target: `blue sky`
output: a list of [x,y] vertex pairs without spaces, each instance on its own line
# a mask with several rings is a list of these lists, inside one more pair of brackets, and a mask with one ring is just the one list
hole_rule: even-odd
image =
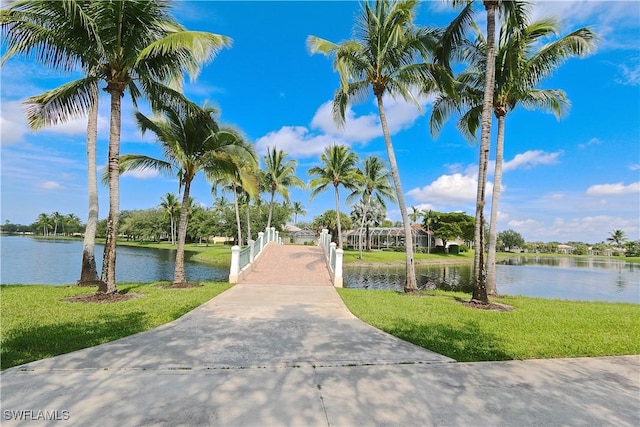
[[[597,52],[586,58],[568,60],[542,87],[564,89],[573,106],[560,122],[551,114],[519,108],[506,119],[504,186],[499,209],[499,230],[514,229],[528,240],[601,242],[615,229],[622,229],[630,239],[640,239],[640,2],[556,1],[535,3],[534,17],[555,16],[562,22],[562,34],[582,26],[591,26],[600,36]],[[240,127],[255,144],[261,156],[270,145],[286,151],[298,161],[297,175],[306,182],[308,169],[318,163],[319,155],[328,144],[341,143],[351,146],[361,158],[374,154],[387,159],[373,98],[349,107],[347,125],[340,130],[332,122],[329,105],[339,80],[327,57],[308,54],[305,43],[308,34],[338,42],[349,38],[360,6],[357,1],[288,2],[218,2],[190,1],[176,2],[175,15],[188,29],[208,31],[232,37],[234,46],[220,52],[214,61],[204,67],[198,79],[185,85],[185,92],[193,101],[215,104],[221,109],[220,121]],[[20,101],[77,77],[51,71],[16,57],[0,69],[1,133],[1,221],[29,224],[42,212],[74,213],[86,220],[85,120],[32,133],[26,125]],[[435,140],[429,133],[430,99],[422,99],[423,113],[400,99],[386,98],[386,108],[407,205],[447,212],[460,210],[474,216],[478,149],[460,136],[452,119]],[[177,179],[146,172],[121,177],[121,210],[156,207],[165,193],[178,191]],[[124,102],[121,152],[161,156],[151,134],[141,137],[134,124],[132,105]],[[454,15],[439,1],[426,1],[419,7],[418,25],[445,26]],[[308,214],[299,220],[308,221],[335,205],[330,191],[310,201],[308,191],[293,190],[290,199],[303,203]],[[98,166],[106,165],[109,114],[107,97],[101,99]],[[198,176],[191,191],[197,202],[209,206],[213,201],[207,181]],[[108,215],[108,188],[100,187],[100,218]],[[400,220],[398,206],[388,206],[388,218]],[[484,13],[479,12],[478,21],[484,27]]]

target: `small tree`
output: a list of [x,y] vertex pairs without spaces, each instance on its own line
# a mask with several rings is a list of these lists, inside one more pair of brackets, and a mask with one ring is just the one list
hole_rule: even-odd
[[517,232],[513,230],[504,230],[506,231],[499,232],[497,236],[498,240],[502,243],[503,248],[507,251],[510,251],[515,248],[523,248],[525,241],[523,237]]

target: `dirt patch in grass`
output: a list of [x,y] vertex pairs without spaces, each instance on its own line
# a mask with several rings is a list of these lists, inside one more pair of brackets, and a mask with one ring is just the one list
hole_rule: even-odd
[[143,296],[145,294],[116,292],[111,294],[97,293],[85,295],[81,295],[69,297],[62,300],[68,302],[87,303],[97,303],[101,304],[112,303],[130,300],[138,298]]
[[199,283],[193,283],[185,282],[183,283],[176,283],[169,285],[159,287],[162,289],[185,289],[202,287],[203,285]]
[[508,305],[494,302],[490,302],[487,304],[485,304],[473,300],[469,301],[461,301],[462,305],[475,309],[493,311],[506,312],[510,312],[514,310],[514,308]]

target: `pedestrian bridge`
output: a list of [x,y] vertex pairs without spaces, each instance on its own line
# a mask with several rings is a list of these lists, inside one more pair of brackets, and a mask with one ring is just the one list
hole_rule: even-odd
[[337,249],[335,243],[331,243],[331,237],[326,229],[322,231],[317,246],[283,245],[278,233],[273,227],[259,234],[257,241],[250,240],[248,246],[242,249],[236,245],[232,249],[231,264],[229,282],[266,285],[295,285],[318,286],[331,286],[342,287],[342,263],[343,253],[342,249]]

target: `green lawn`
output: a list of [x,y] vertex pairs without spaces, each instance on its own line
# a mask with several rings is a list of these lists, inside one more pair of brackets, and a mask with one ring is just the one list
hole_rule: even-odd
[[[363,260],[358,259],[359,251],[355,250],[345,250],[343,259],[345,264],[354,263],[368,263],[391,264],[404,264],[406,259],[404,252],[383,251],[377,250],[369,252],[363,252]],[[473,262],[473,251],[459,254],[434,254],[414,253],[414,259],[416,263],[466,263]]]
[[230,284],[204,283],[203,287],[183,289],[160,289],[161,283],[149,284],[118,284],[119,291],[145,295],[141,298],[109,304],[63,302],[64,297],[95,293],[95,288],[80,288],[73,286],[0,285],[1,330],[0,335],[0,364],[2,369],[104,343],[156,327],[176,319],[229,288]]
[[460,304],[471,299],[468,294],[436,291],[425,293],[420,297],[411,297],[392,291],[338,289],[339,293],[350,310],[363,321],[400,338],[459,361],[475,361],[640,354],[640,305],[634,304],[591,302],[577,302],[521,297],[503,297],[495,301],[514,307],[512,312],[496,312],[472,309]]
[[[194,261],[217,266],[229,266],[231,258],[231,245],[211,244],[207,246],[191,243],[185,245],[185,252],[195,253],[191,259]],[[117,245],[161,249],[176,249],[176,245],[172,245],[166,242],[157,243],[151,242],[140,242],[119,240]]]

